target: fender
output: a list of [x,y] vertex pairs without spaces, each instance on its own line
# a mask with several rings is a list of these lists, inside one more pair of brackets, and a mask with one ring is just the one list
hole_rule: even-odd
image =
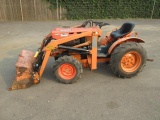
[[108,51],[108,54],[111,54],[116,47],[124,42],[128,42],[129,41],[133,42],[144,43],[144,40],[141,39],[136,37],[127,37],[119,39],[117,41],[112,44]]

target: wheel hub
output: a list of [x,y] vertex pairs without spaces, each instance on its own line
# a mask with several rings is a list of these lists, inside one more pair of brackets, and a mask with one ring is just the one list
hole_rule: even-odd
[[65,75],[72,75],[73,73],[73,68],[71,66],[67,65],[66,64],[63,68],[62,66],[62,73]]
[[62,64],[59,68],[58,70],[60,75],[62,78],[70,80],[70,79],[74,78],[74,77],[76,74],[76,68],[72,65],[68,63],[64,63],[66,64]]
[[132,51],[127,53],[122,57],[121,62],[121,68],[126,72],[133,72],[137,69],[138,69],[141,63],[141,57],[138,53],[133,51],[132,53]]

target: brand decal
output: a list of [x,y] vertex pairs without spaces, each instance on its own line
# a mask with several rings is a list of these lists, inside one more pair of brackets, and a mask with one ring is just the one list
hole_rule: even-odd
[[69,28],[65,29],[62,29],[59,31],[64,32],[69,32],[73,30]]
[[63,37],[67,36],[69,35],[65,33],[60,35]]

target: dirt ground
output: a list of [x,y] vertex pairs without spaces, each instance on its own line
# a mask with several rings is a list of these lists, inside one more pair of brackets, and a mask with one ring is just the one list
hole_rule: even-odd
[[134,30],[138,32],[140,38],[145,39],[145,44],[141,45],[146,49],[148,57],[154,59],[154,62],[147,62],[147,64],[143,71],[135,77],[128,79],[117,78],[110,70],[110,66],[104,63],[98,64],[98,69],[94,71],[90,71],[89,69],[85,69],[81,78],[76,83],[69,85],[65,85],[57,82],[53,74],[51,67],[54,62],[54,58],[50,58],[44,73],[41,79],[41,83],[33,86],[27,89],[11,91],[6,90],[10,87],[15,76],[15,66],[18,56],[22,49],[25,49],[35,51],[39,47],[43,37],[55,27],[70,26],[77,25],[83,21],[69,21],[29,22],[0,22],[0,92],[0,120],[160,120],[160,20],[129,19],[127,20],[99,20],[109,22],[111,25],[102,28],[105,33],[117,26],[121,26],[125,21],[133,21],[136,25]]

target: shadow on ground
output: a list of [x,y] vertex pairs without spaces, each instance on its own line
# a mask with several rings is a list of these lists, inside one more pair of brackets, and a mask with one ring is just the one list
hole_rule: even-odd
[[[96,76],[97,74],[101,76],[106,76],[106,78],[109,77],[115,77],[115,76],[112,72],[110,68],[110,65],[106,63],[98,63],[97,65],[97,69],[92,71],[88,68],[83,68],[82,78],[79,79],[82,79],[83,78],[83,74],[85,74],[86,77],[86,75],[89,76]],[[55,61],[54,58],[50,58],[48,62],[44,72],[42,76],[44,79],[50,80],[56,82],[60,82],[56,79],[53,69],[53,65]]]

